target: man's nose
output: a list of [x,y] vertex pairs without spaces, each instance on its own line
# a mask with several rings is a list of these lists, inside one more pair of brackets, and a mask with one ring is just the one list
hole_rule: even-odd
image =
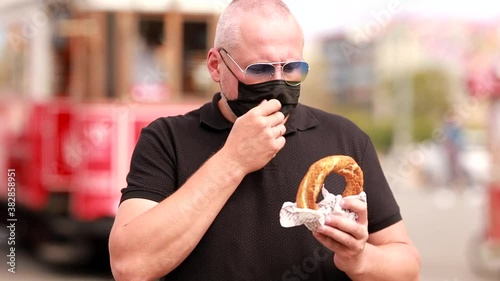
[[281,80],[283,79],[282,66],[283,65],[273,65],[275,66],[275,70],[272,76],[272,80]]

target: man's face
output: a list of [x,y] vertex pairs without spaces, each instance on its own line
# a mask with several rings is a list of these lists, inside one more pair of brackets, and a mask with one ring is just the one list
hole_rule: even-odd
[[[247,15],[242,18],[240,29],[242,38],[241,44],[237,47],[226,51],[244,71],[249,64],[263,62],[275,62],[298,61],[302,60],[303,40],[302,32],[296,21],[291,17],[285,19],[281,18],[274,19],[251,15]],[[220,61],[221,73],[221,84],[222,90],[228,99],[231,100],[238,98],[238,80],[248,84],[252,84],[245,80],[245,75],[223,50],[220,54],[228,65],[226,67],[222,61]],[[283,79],[281,70],[278,66],[271,80],[276,80]],[[230,68],[237,78],[236,79],[227,67]]]

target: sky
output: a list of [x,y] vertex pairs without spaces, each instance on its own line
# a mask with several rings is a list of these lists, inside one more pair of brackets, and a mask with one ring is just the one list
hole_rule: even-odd
[[361,28],[373,21],[382,21],[388,18],[392,18],[409,15],[415,15],[426,17],[456,18],[477,21],[481,21],[497,19],[500,23],[500,0],[475,0],[473,1],[461,0],[361,0],[339,1],[341,0],[284,0],[298,19],[304,29],[306,36],[312,36],[329,31],[341,29],[346,27],[349,28],[357,27]]
[[[500,0],[392,0],[283,0],[286,2],[301,24],[305,32],[306,37],[313,37],[336,30],[347,28],[362,28],[371,23],[410,14],[427,17],[458,18],[473,20],[490,20],[496,18],[500,20]],[[205,0],[208,1],[214,1],[214,5],[223,6],[232,0]],[[0,31],[0,46],[6,39]]]

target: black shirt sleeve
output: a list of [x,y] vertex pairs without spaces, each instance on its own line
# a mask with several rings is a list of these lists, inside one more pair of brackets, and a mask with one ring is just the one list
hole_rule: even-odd
[[360,165],[364,173],[364,189],[367,195],[368,216],[369,224],[368,229],[369,233],[374,233],[401,220],[400,210],[384,174],[382,169],[374,147],[368,136],[366,136],[367,139],[363,158],[362,159]]
[[177,186],[174,167],[175,159],[171,145],[168,139],[168,131],[164,119],[161,118],[156,120],[142,130],[131,159],[130,170],[127,176],[127,187],[122,189],[122,196],[120,202],[132,198],[140,198],[147,199],[159,202],[174,192]]

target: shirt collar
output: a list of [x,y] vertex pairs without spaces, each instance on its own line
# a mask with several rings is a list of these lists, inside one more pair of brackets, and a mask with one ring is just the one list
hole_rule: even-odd
[[[217,130],[223,130],[230,129],[234,125],[223,116],[218,106],[218,102],[221,98],[221,93],[216,93],[213,97],[212,102],[204,104],[201,109],[200,119],[200,123]],[[293,132],[306,130],[314,127],[318,125],[319,121],[315,118],[307,107],[299,103],[295,109],[291,114],[285,125],[287,130],[286,135]]]

